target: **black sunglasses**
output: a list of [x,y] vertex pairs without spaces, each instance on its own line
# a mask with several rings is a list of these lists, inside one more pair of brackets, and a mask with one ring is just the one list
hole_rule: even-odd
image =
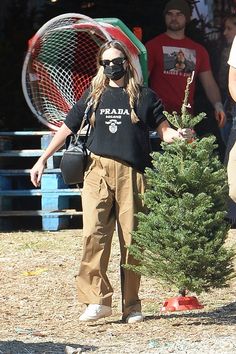
[[106,59],[98,61],[100,62],[98,63],[102,66],[109,66],[111,62],[112,63],[115,65],[119,65],[123,64],[126,60],[126,58],[124,57],[118,57],[116,58],[115,58],[111,60]]

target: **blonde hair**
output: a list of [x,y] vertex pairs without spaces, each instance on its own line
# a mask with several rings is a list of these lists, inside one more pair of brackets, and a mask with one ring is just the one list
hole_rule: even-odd
[[97,62],[98,70],[96,76],[92,79],[91,84],[91,89],[90,94],[88,99],[92,99],[92,108],[93,112],[90,119],[91,124],[93,127],[95,120],[95,112],[97,107],[99,103],[100,98],[103,92],[109,84],[109,79],[105,76],[104,72],[104,68],[99,64],[103,54],[107,49],[113,48],[117,49],[122,52],[127,61],[127,65],[126,72],[124,78],[124,89],[127,93],[129,98],[129,102],[131,109],[131,119],[132,123],[138,123],[139,119],[135,112],[134,108],[135,102],[139,99],[140,93],[140,83],[139,75],[136,69],[134,64],[134,60],[130,54],[128,50],[124,44],[117,40],[113,40],[108,42],[107,42],[102,46],[100,47],[97,58]]

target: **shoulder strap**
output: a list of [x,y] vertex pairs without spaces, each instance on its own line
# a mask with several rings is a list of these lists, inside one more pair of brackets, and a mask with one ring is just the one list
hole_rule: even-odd
[[92,99],[90,99],[87,104],[84,114],[83,119],[80,126],[79,130],[76,135],[78,136],[76,137],[79,137],[84,126],[87,121],[88,124],[88,128],[86,132],[85,139],[86,142],[87,140],[90,127],[90,124],[88,118],[88,113],[93,103]]

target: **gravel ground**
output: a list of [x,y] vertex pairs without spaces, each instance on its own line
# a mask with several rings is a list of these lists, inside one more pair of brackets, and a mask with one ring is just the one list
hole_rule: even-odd
[[[229,287],[224,289],[216,289],[209,293],[203,293],[198,296],[198,300],[205,306],[202,310],[166,313],[160,312],[165,299],[176,295],[171,289],[162,287],[152,280],[143,277],[140,293],[146,318],[143,323],[128,325],[121,322],[119,278],[118,270],[119,264],[118,238],[114,237],[112,256],[110,266],[110,278],[114,287],[113,316],[94,323],[80,324],[77,319],[83,309],[83,305],[77,303],[74,277],[78,269],[81,244],[81,230],[64,230],[57,232],[32,232],[0,233],[0,273],[1,277],[0,290],[0,354],[63,354],[67,346],[67,354],[85,353],[89,352],[118,354],[129,353],[177,353],[236,353],[236,279],[232,280]],[[231,230],[227,242],[227,246],[236,248],[236,230]]]

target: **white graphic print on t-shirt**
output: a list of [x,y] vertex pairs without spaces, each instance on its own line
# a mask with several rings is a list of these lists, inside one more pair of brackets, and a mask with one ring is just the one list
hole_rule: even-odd
[[122,122],[115,119],[111,119],[108,121],[104,121],[106,122],[104,123],[109,125],[109,131],[112,133],[116,133],[117,129],[118,129],[117,126],[118,125],[122,123]]
[[109,131],[114,134],[115,133],[116,133],[118,129],[118,125],[122,124],[121,118],[125,115],[128,115],[129,117],[129,113],[128,109],[118,108],[119,109],[111,108],[113,109],[107,108],[105,109],[100,109],[100,116],[105,116],[105,124],[108,125]]

